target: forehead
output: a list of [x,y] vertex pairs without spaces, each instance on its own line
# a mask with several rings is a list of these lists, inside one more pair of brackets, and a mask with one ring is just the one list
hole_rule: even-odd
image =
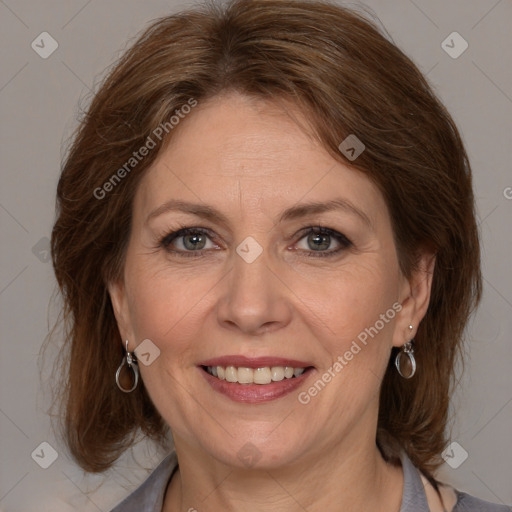
[[181,121],[170,142],[162,151],[141,182],[136,199],[136,207],[145,213],[170,199],[179,199],[210,204],[221,210],[237,209],[239,213],[250,210],[261,213],[261,209],[278,212],[292,203],[330,200],[341,196],[354,203],[368,206],[368,217],[373,217],[385,206],[379,190],[364,174],[333,158],[307,130],[307,120],[297,108],[289,104],[276,104],[231,92],[198,105],[190,115]]

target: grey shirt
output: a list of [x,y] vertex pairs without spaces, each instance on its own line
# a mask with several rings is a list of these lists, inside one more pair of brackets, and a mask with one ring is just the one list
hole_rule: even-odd
[[[174,451],[167,456],[138,488],[110,512],[162,512],[164,497],[167,485],[178,466],[176,452]],[[402,464],[404,475],[404,487],[400,512],[429,512],[425,491],[418,469],[413,465],[405,453],[402,457]],[[484,501],[461,492],[456,491],[458,500],[452,512],[511,512],[512,508],[504,505],[497,505]]]

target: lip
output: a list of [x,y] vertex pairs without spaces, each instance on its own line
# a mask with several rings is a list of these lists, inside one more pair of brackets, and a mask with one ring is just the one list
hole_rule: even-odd
[[[281,398],[291,393],[304,383],[307,378],[317,371],[313,367],[309,367],[302,375],[280,381],[262,385],[258,384],[249,384],[231,383],[217,378],[211,375],[199,365],[198,369],[211,387],[217,392],[236,402],[252,404],[266,402]],[[204,366],[214,366],[212,363]],[[213,359],[210,361],[219,361]],[[219,367],[223,364],[217,364]],[[263,358],[267,360],[270,358]]]
[[207,360],[198,364],[198,366],[220,366],[224,367],[231,366],[253,368],[253,369],[265,367],[280,366],[285,366],[297,368],[306,368],[314,365],[310,364],[312,363],[279,357],[263,357],[251,358],[239,355],[228,355]]

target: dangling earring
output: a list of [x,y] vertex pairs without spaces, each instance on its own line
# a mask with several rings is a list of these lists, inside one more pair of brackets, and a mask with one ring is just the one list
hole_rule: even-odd
[[[414,350],[413,345],[414,339],[412,339],[405,343],[400,351],[397,355],[395,359],[395,366],[398,372],[403,378],[408,379],[412,378],[416,371],[416,363],[414,355]],[[405,356],[408,358],[408,362],[410,365],[410,370],[409,374],[404,374],[402,371],[402,360]],[[409,325],[410,332],[413,330],[413,326]]]
[[[116,372],[115,380],[117,385],[122,392],[128,393],[132,392],[137,386],[139,378],[139,373],[136,359],[135,354],[128,351],[128,340],[126,340],[126,354]],[[121,371],[126,362],[128,369],[132,370],[134,377],[134,384],[130,389],[126,389],[122,387],[119,380]]]

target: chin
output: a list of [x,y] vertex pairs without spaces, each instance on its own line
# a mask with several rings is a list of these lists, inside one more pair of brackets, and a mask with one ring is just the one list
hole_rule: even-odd
[[304,450],[304,438],[297,433],[283,432],[278,436],[274,433],[264,434],[269,431],[268,426],[263,432],[253,428],[245,433],[243,429],[237,430],[236,436],[226,435],[223,439],[216,442],[210,438],[205,439],[205,448],[212,457],[229,466],[244,469],[272,470],[292,463]]

